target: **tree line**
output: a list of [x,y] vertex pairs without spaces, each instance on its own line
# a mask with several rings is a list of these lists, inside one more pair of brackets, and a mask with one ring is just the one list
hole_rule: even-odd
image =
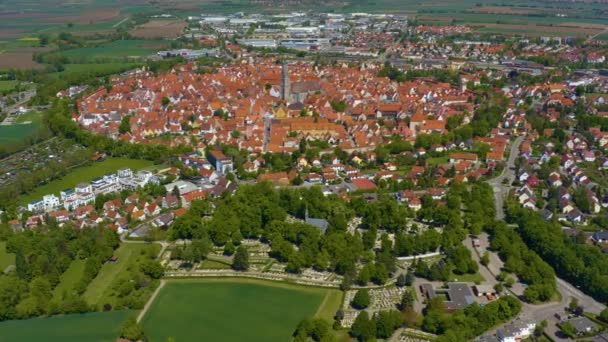
[[[370,282],[384,285],[396,270],[396,257],[414,255],[445,250],[450,267],[448,273],[475,273],[477,270],[469,252],[459,245],[469,230],[480,229],[477,225],[483,225],[489,214],[493,215],[493,208],[480,204],[483,200],[482,194],[492,193],[485,184],[473,184],[470,192],[465,186],[455,185],[448,192],[446,204],[439,204],[427,195],[417,218],[427,222],[428,227],[421,231],[414,225],[408,226],[408,218],[413,219],[417,214],[398,203],[394,197],[381,195],[377,201],[368,202],[361,196],[355,196],[349,203],[335,195],[325,196],[320,187],[293,189],[276,189],[269,183],[262,182],[254,185],[241,185],[233,195],[221,198],[213,202],[209,200],[195,202],[187,214],[175,220],[168,232],[169,239],[191,239],[192,243],[176,251],[176,258],[193,263],[204,259],[209,252],[211,244],[224,247],[224,251],[232,253],[244,238],[258,239],[271,245],[270,256],[285,264],[288,272],[298,273],[309,266],[320,271],[331,271],[345,276],[343,287],[347,288],[354,282],[364,285]],[[325,219],[329,224],[325,231],[302,221],[307,217]],[[362,231],[348,232],[348,222],[356,215],[362,217]],[[394,241],[390,239],[388,233],[395,233]],[[285,220],[289,216],[300,220]],[[461,216],[461,208],[465,208],[465,214]],[[360,263],[364,264],[362,268],[356,266]],[[442,227],[441,233],[436,227]]]
[[577,287],[600,302],[608,302],[608,256],[602,253],[600,249],[595,246],[569,238],[563,233],[557,222],[544,220],[538,213],[513,205],[508,210],[508,221],[517,224],[517,232],[530,249],[536,252],[550,265],[555,269],[558,275]]
[[[50,315],[63,313],[86,312],[92,310],[82,297],[84,291],[90,282],[97,274],[103,263],[108,260],[119,243],[119,239],[116,233],[104,227],[81,230],[70,227],[61,228],[56,227],[49,229],[45,228],[31,229],[13,234],[7,234],[6,252],[15,254],[15,271],[8,274],[0,275],[0,320],[21,319],[43,315]],[[61,276],[75,260],[85,260],[85,265],[83,274],[73,287],[54,297],[53,292],[60,281]]]

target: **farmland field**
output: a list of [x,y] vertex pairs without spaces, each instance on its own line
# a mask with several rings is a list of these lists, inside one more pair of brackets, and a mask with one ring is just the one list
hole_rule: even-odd
[[43,68],[43,65],[33,61],[33,52],[23,51],[10,51],[6,52],[0,53],[0,70],[4,70],[13,68],[16,69],[39,69]]
[[49,74],[49,77],[53,77],[60,78],[69,75],[77,74],[82,75],[84,74],[97,75],[101,73],[106,74],[113,74],[120,73],[138,66],[138,64],[134,63],[92,63],[90,64],[68,64],[64,65],[65,69],[64,71]]
[[132,31],[130,32],[134,37],[151,39],[154,38],[166,38],[170,39],[178,37],[182,33],[184,29],[187,25],[185,21],[181,20],[154,20],[140,26]]
[[[178,341],[245,341],[256,342],[288,341],[295,328],[301,319],[315,316],[330,319],[339,307],[342,299],[341,291],[297,286],[280,283],[241,279],[224,280],[220,279],[208,280],[184,280],[170,281],[161,291],[142,321],[146,333],[152,342],[161,342],[172,336]],[[174,317],[183,317],[178,321]]]
[[[58,195],[61,190],[75,187],[78,183],[85,182],[89,182],[95,178],[106,174],[115,172],[120,169],[127,167],[135,170],[144,168],[153,165],[152,161],[124,158],[107,158],[106,160],[83,167],[75,168],[62,178],[50,182],[44,185],[37,187],[31,192],[25,195],[20,198],[20,203],[24,204],[40,198],[44,195],[49,194],[54,194]],[[17,126],[0,126],[0,137],[3,128],[8,127],[13,128],[27,125],[19,125]]]
[[121,311],[101,312],[82,314],[74,314],[24,320],[16,320],[0,322],[0,341],[34,341],[57,342],[80,342],[84,341],[101,342],[113,342],[118,337],[121,325],[129,316],[134,314],[134,311],[126,310]]
[[80,48],[63,51],[60,53],[69,58],[78,62],[85,62],[100,59],[140,58],[154,53],[168,46],[168,42],[160,40],[120,40],[94,47],[90,47]]

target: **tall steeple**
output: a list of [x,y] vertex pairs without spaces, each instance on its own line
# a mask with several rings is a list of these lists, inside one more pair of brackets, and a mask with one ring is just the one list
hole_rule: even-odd
[[281,97],[285,102],[289,102],[290,101],[291,91],[289,74],[288,65],[286,61],[283,61],[282,68],[281,89]]

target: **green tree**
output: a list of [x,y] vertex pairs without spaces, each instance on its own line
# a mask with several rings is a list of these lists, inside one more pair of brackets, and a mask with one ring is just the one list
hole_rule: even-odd
[[359,310],[367,308],[370,304],[371,301],[368,289],[361,289],[356,292],[356,293],[351,303],[352,307]]
[[129,317],[123,324],[121,327],[121,337],[133,341],[146,340],[146,338],[143,329],[140,324],[136,321],[135,317]]
[[487,266],[489,263],[489,254],[486,250],[480,259],[480,263],[484,266]]
[[396,284],[398,287],[402,287],[406,286],[406,279],[407,281],[406,275],[402,273],[397,277]]
[[393,310],[388,311],[381,311],[376,314],[374,319],[376,328],[376,337],[380,338],[385,339],[389,338],[394,332],[398,328],[403,324],[403,320],[402,315],[399,311]]
[[374,339],[376,335],[375,321],[371,319],[366,311],[361,311],[355,320],[352,326],[351,325],[350,335],[355,338],[359,341],[370,341]]
[[18,249],[15,258],[15,264],[17,275],[22,279],[29,279],[30,275],[30,269],[28,261],[27,261],[22,249]]
[[154,279],[160,279],[164,274],[164,269],[163,267],[158,260],[145,260],[140,266],[141,271],[145,274],[149,276]]
[[249,257],[247,249],[244,245],[240,245],[237,249],[234,258],[232,266],[232,268],[238,271],[244,271],[248,270],[249,266]]
[[131,132],[130,121],[131,116],[130,115],[126,115],[121,119],[121,123],[119,127],[119,133],[123,134],[129,132]]
[[562,332],[569,337],[574,339],[577,335],[576,332],[576,328],[569,322],[565,322],[561,324],[560,325],[559,327]]
[[234,254],[236,249],[232,241],[229,241],[225,244],[223,252],[224,254],[229,256]]
[[608,308],[607,308],[603,310],[602,310],[598,317],[600,320],[606,323],[608,323]]
[[411,291],[410,290],[406,290],[403,294],[400,302],[398,306],[398,307],[401,311],[405,311],[406,309],[413,308],[414,302],[415,300],[413,295]]

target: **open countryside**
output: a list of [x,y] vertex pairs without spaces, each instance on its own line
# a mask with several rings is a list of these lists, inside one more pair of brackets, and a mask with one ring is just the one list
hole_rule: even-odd
[[[236,342],[240,341],[263,342],[280,342],[288,340],[299,321],[307,317],[311,317],[318,313],[328,313],[332,316],[339,307],[341,300],[340,292],[335,290],[293,286],[278,283],[244,280],[240,281],[224,280],[186,280],[182,281],[169,281],[159,294],[141,323],[153,342],[165,341],[169,337],[173,337],[178,341],[217,341]],[[325,301],[325,297],[333,298],[338,293],[339,303],[332,299]],[[320,309],[322,303],[329,306]]]

